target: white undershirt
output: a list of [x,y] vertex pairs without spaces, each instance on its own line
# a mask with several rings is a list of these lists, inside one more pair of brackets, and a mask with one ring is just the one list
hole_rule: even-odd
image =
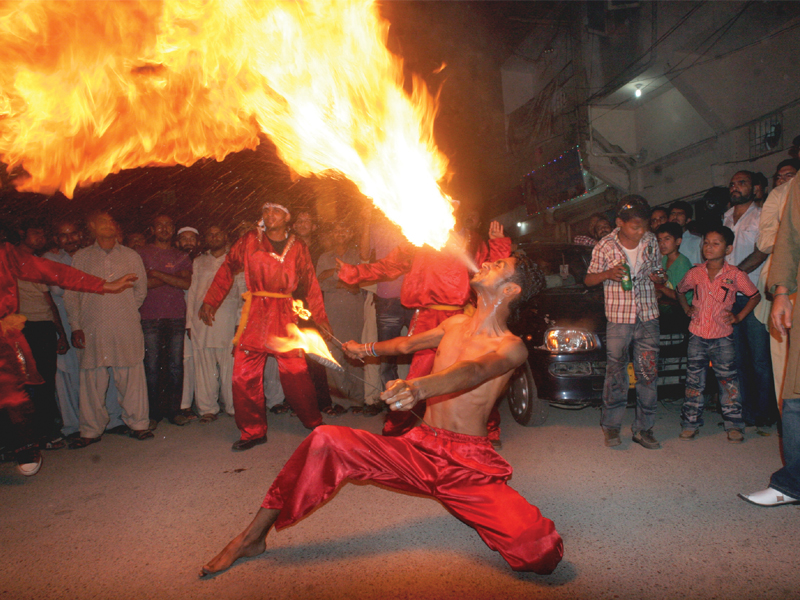
[[640,252],[642,245],[641,240],[635,249],[629,249],[620,244],[620,246],[623,250],[627,258],[627,261],[630,268],[631,273],[631,277],[634,277],[637,272]]

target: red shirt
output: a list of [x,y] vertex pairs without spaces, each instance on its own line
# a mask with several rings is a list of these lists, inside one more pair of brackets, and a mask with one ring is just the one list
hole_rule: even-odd
[[[385,258],[374,263],[358,265],[343,265],[339,273],[339,280],[350,285],[391,280],[402,275],[406,275],[401,288],[401,303],[408,308],[421,308],[433,305],[465,306],[469,301],[471,293],[470,283],[471,275],[464,258],[447,250],[438,251],[428,246],[416,247],[407,242],[397,247]],[[470,234],[465,246],[465,251],[475,262],[478,267],[484,262],[502,259],[510,256],[511,240],[505,237],[489,240],[488,246],[475,234]]]
[[689,270],[677,287],[681,294],[694,289],[693,305],[695,309],[689,328],[690,332],[702,338],[713,339],[730,336],[733,332],[733,326],[723,320],[724,313],[729,312],[735,301],[737,292],[751,298],[759,292],[746,273],[732,265],[725,263],[712,282],[709,278],[706,262]]
[[[260,232],[248,232],[233,245],[219,269],[203,301],[214,307],[219,307],[231,288],[235,274],[243,270],[248,291],[255,292],[261,291],[292,295],[306,300],[315,322],[322,325],[328,323],[321,292],[307,246],[300,238],[292,235],[288,239],[281,256],[276,255],[268,237]],[[298,318],[292,309],[292,298],[253,297],[248,320],[239,342],[239,347],[262,352],[274,351],[274,337],[287,338],[287,323],[298,323]]]

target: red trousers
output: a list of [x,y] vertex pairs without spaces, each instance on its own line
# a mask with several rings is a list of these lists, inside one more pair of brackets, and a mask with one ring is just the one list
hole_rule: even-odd
[[455,516],[475,529],[490,548],[499,552],[514,570],[550,574],[563,556],[563,543],[553,524],[506,483],[512,472],[511,466],[494,451],[488,438],[459,434],[422,425],[399,437],[381,437],[362,430],[331,426],[318,427],[301,443],[272,484],[262,504],[263,508],[281,510],[274,526],[281,529],[294,523],[331,497],[345,480],[372,481],[401,491],[421,494],[438,499]]
[[[263,385],[263,372],[269,353],[236,348],[234,355],[234,363],[232,383],[233,400],[236,424],[240,431],[242,440],[249,440],[267,436],[267,416]],[[306,428],[312,429],[323,422],[317,403],[315,388],[309,375],[305,359],[300,353],[294,352],[289,355],[283,354],[273,354],[278,363],[280,381],[287,401]]]
[[[382,432],[384,436],[396,436],[401,435],[413,428],[424,415],[427,403],[423,400],[418,403],[412,411],[390,411],[387,415]],[[463,310],[445,311],[424,308],[417,310],[412,320],[408,335],[423,333],[435,328],[448,318],[455,315],[462,314]],[[436,353],[436,348],[418,351],[414,354],[409,369],[407,379],[414,379],[431,374]],[[500,440],[500,416],[498,408],[499,399],[489,416],[487,425],[488,437],[493,440]]]

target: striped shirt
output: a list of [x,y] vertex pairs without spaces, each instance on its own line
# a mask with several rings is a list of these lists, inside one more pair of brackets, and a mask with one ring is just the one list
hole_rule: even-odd
[[725,321],[724,314],[730,311],[738,293],[751,297],[759,292],[746,273],[734,266],[725,262],[713,281],[709,279],[706,262],[689,270],[678,286],[678,291],[684,293],[689,290],[694,290],[693,306],[695,310],[689,328],[690,332],[705,339],[714,339],[730,336],[733,332],[733,326]]
[[[610,279],[604,281],[604,293],[606,317],[611,323],[635,324],[638,319],[643,322],[658,318],[659,314],[656,291],[653,283],[648,276],[660,267],[660,255],[656,238],[652,233],[646,232],[641,240],[637,249],[639,257],[636,272],[631,274],[633,285],[632,291],[623,291],[621,283]],[[628,262],[618,237],[619,228],[616,228],[613,232],[601,239],[594,248],[591,261],[587,273],[602,273],[622,262]]]

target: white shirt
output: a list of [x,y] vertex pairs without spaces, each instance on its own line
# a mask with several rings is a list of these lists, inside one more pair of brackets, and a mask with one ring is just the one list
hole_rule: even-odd
[[81,359],[81,369],[91,369],[101,367],[130,367],[142,364],[144,357],[144,340],[141,325],[139,309],[147,294],[147,275],[141,258],[135,250],[116,244],[108,253],[96,243],[79,251],[73,257],[73,267],[106,280],[112,281],[133,272],[138,278],[133,287],[118,294],[95,294],[66,290],[64,299],[72,331],[84,331],[86,343]]
[[[734,232],[735,236],[732,252],[726,257],[726,261],[736,267],[755,250],[759,232],[761,209],[753,202],[747,210],[734,225],[733,221],[734,206],[727,210],[724,215],[723,224]],[[757,284],[764,263],[747,275],[753,283]]]
[[191,330],[192,342],[193,346],[208,348],[230,348],[238,322],[238,316],[242,303],[242,295],[247,291],[245,286],[244,273],[240,273],[235,276],[233,286],[217,310],[214,322],[211,327],[206,326],[199,317],[199,311],[202,306],[204,298],[218,270],[225,260],[226,254],[215,258],[210,252],[206,252],[194,259],[192,280],[187,296],[187,315],[186,328]]
[[702,253],[702,247],[703,237],[694,234],[688,231],[683,232],[682,241],[680,247],[680,253],[687,257],[694,266],[703,262]]

